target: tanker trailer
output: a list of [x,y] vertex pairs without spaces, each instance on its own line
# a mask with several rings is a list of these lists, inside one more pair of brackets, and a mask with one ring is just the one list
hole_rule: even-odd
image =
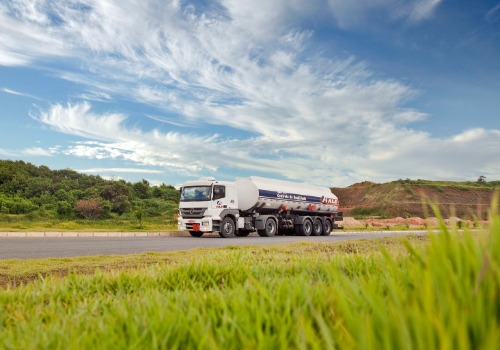
[[338,207],[338,199],[328,188],[258,177],[238,178],[233,182],[217,181],[212,178],[203,178],[197,181],[186,182],[181,189],[178,224],[179,230],[188,230],[192,236],[199,237],[208,232],[218,232],[221,237],[248,236],[250,232],[257,231],[260,236],[290,235],[317,236],[330,234],[332,229],[339,226],[334,222],[342,220],[342,213],[337,211]]

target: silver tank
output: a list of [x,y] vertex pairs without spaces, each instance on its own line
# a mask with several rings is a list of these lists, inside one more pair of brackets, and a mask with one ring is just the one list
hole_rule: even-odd
[[238,207],[243,211],[255,209],[276,210],[303,210],[312,211],[320,213],[335,213],[338,208],[338,199],[328,188],[279,180],[256,177],[240,178],[234,180],[238,198]]

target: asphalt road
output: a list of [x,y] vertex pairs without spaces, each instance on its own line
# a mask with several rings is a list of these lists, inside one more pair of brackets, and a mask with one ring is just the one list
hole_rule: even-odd
[[391,236],[399,236],[413,234],[427,234],[421,231],[405,231],[403,232],[383,232],[371,233],[363,232],[333,233],[329,236],[311,237],[286,236],[266,237],[252,236],[241,238],[224,239],[217,236],[204,236],[200,238],[186,237],[58,237],[54,238],[48,237],[8,237],[0,239],[0,259],[24,259],[58,257],[92,256],[105,255],[119,255],[149,252],[158,252],[187,250],[197,248],[205,248],[233,246],[283,244],[297,242],[329,242],[359,239],[372,239]]

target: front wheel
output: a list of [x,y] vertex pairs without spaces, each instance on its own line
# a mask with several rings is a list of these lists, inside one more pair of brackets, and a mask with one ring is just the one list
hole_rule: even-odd
[[225,217],[222,221],[220,230],[219,235],[224,238],[230,238],[235,237],[235,224],[233,219],[229,217]]

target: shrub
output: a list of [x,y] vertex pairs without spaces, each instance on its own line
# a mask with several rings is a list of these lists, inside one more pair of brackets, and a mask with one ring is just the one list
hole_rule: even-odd
[[28,199],[17,197],[0,197],[0,212],[8,214],[24,214],[37,210],[38,206]]
[[94,198],[89,199],[85,199],[79,200],[75,202],[75,212],[80,216],[86,219],[98,219],[103,217],[105,212],[104,206],[102,202]]
[[58,201],[56,207],[56,212],[59,217],[70,217],[73,213],[73,206],[69,203],[66,201]]
[[160,199],[146,199],[134,201],[134,206],[137,206],[143,208],[144,214],[150,217],[165,215],[172,215],[177,209],[177,204],[173,202]]

